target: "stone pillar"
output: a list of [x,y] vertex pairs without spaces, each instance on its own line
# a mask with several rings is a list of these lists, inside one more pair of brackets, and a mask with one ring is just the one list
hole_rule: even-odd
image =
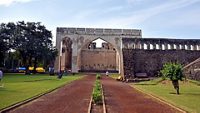
[[162,44],[159,44],[159,50],[162,50]]
[[144,49],[144,43],[139,44],[141,45],[141,48],[139,49]]
[[176,44],[176,49],[179,50],[180,50],[180,44]]
[[136,45],[136,49],[140,49],[140,42],[137,42]]
[[63,45],[61,52],[62,51],[61,55],[62,53],[61,59],[61,63],[60,61],[61,65],[60,70],[63,71],[65,70],[65,64],[66,60],[65,62],[66,58],[65,60],[66,54],[65,56],[66,52],[66,47]]
[[58,56],[56,58],[54,65],[55,72],[59,72],[60,68],[60,49],[61,43],[62,37],[61,39],[61,34],[57,32],[56,35],[56,47],[58,51]]
[[185,47],[185,44],[182,44],[182,48],[181,49],[183,50],[187,49]]
[[174,47],[174,44],[170,44],[170,47],[173,51]]
[[153,43],[153,48],[155,51],[156,47],[156,43]]
[[187,49],[190,50],[191,50],[191,45],[189,44]]
[[147,43],[147,50],[150,50],[150,43]]
[[165,50],[168,50],[168,44],[166,43],[164,43],[164,46]]
[[134,41],[133,45],[133,49],[136,49],[136,43]]
[[77,59],[78,57],[77,58],[78,54],[78,47],[77,40],[75,39],[71,42],[73,42],[72,45],[72,49],[73,47],[72,52],[72,73],[77,73],[78,71]]
[[193,50],[197,50],[197,45],[193,45]]

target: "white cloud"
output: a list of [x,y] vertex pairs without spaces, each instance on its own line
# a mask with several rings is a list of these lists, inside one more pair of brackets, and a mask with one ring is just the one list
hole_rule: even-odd
[[0,0],[0,5],[8,6],[12,4],[13,3],[24,3],[32,1],[33,0]]
[[[160,14],[164,13],[178,9],[191,5],[195,3],[200,2],[200,0],[183,0],[175,1],[171,0],[173,1],[166,2],[162,4],[155,7],[153,7],[146,9],[133,12],[129,12],[127,16],[120,17],[120,16],[112,18],[107,19],[107,21],[102,21],[98,24],[102,26],[105,26],[103,25],[110,27],[126,27],[126,28],[130,26],[139,24],[150,18]],[[132,1],[142,1],[140,0],[129,0]]]

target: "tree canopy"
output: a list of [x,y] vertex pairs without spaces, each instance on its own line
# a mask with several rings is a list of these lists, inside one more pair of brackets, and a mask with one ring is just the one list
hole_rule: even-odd
[[[55,47],[53,47],[52,40],[52,35],[51,31],[47,30],[46,27],[39,22],[28,22],[20,21],[16,23],[9,22],[11,23],[4,24],[6,23],[2,23],[0,27],[0,35],[1,41],[0,39],[1,52],[0,54],[5,55],[7,51],[11,49],[15,50],[22,62],[19,64],[27,67],[32,66],[36,67],[39,62],[41,62],[46,65],[49,63],[54,61],[57,54],[57,51]],[[4,57],[1,57],[1,59],[2,61]]]
[[182,65],[181,64],[173,63],[166,63],[165,65],[164,63],[163,70],[162,68],[161,72],[164,77],[170,78],[170,80],[173,80],[171,81],[176,80],[182,80],[183,76]]
[[161,72],[163,76],[163,78],[170,78],[170,80],[171,80],[174,87],[174,89],[176,89],[178,95],[179,93],[179,82],[177,81],[182,80],[183,76],[182,65],[177,63],[166,63],[165,65],[164,63],[163,70],[162,68]]

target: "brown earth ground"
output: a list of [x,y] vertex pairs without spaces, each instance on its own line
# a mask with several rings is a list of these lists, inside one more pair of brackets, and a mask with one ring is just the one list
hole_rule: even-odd
[[79,80],[77,80],[49,94],[43,96],[25,105],[11,111],[9,112],[12,113],[87,113],[93,86],[95,80],[95,76],[87,76]]
[[104,76],[102,79],[103,88],[104,88],[105,101],[106,105],[107,113],[178,113],[179,111],[167,105],[149,97],[149,96],[142,93],[133,88],[126,83],[124,83],[120,82],[108,77]]

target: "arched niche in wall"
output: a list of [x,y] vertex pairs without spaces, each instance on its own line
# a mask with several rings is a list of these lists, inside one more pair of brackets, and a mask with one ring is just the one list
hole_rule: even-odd
[[188,50],[188,45],[185,45],[185,50]]
[[156,49],[160,49],[159,46],[159,44],[156,44]]
[[144,45],[143,45],[145,50],[147,50],[147,44],[145,42]]
[[173,44],[173,49],[177,50],[176,49],[178,48],[176,44]]
[[172,49],[170,44],[167,44],[168,50],[171,49]]
[[150,50],[154,49],[153,48],[153,44],[150,44]]
[[163,44],[161,45],[162,49],[161,47],[162,50],[166,50],[165,45]]

